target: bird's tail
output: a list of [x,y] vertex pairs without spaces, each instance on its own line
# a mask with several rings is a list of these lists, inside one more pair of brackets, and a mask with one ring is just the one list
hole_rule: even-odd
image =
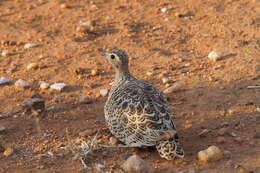
[[159,155],[163,158],[167,159],[168,160],[172,160],[176,157],[183,158],[184,156],[184,151],[181,145],[178,140],[178,136],[177,132],[174,136],[169,139],[165,140],[162,140],[157,143],[156,148],[159,153]]

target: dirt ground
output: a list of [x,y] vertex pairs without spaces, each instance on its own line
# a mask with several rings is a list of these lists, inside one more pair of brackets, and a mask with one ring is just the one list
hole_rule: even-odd
[[[106,144],[111,136],[105,124],[103,109],[107,97],[98,96],[101,89],[109,89],[114,76],[111,68],[104,58],[99,55],[100,49],[116,47],[127,51],[130,57],[131,70],[133,74],[152,83],[163,91],[167,86],[162,83],[160,74],[166,71],[171,74],[167,77],[174,82],[170,85],[179,85],[181,90],[168,95],[169,101],[175,112],[174,120],[179,131],[186,155],[184,159],[177,159],[173,161],[167,161],[159,157],[157,151],[126,148],[107,148],[97,152],[86,162],[89,166],[94,168],[97,163],[107,166],[106,171],[113,166],[121,165],[129,155],[136,153],[155,168],[156,172],[171,173],[194,168],[196,172],[207,173],[237,173],[242,168],[252,173],[260,173],[260,111],[260,89],[247,89],[247,86],[260,84],[260,0],[177,0],[173,1],[147,0],[95,0],[91,1],[77,0],[0,0],[0,51],[7,50],[11,53],[7,56],[0,56],[0,76],[8,77],[14,82],[19,79],[27,80],[32,86],[28,89],[17,89],[13,84],[0,86],[0,124],[5,126],[6,130],[0,133],[0,173],[42,173],[49,172],[62,173],[81,172],[83,167],[79,160],[73,159],[74,154],[66,149],[67,145],[82,139],[88,141],[92,139],[99,130],[98,140]],[[6,113],[21,109],[19,105],[24,99],[29,98],[36,93],[40,94],[45,100],[47,108],[54,108],[41,116],[38,123],[36,118],[29,113],[15,112],[6,118]],[[200,163],[197,158],[197,152],[215,144],[225,153],[221,160],[208,163]],[[40,80],[50,83],[63,82],[69,86],[62,92],[38,89]],[[80,21],[94,21],[93,27],[84,34],[76,29],[80,26]],[[207,56],[212,50],[221,53],[221,59],[215,62],[211,61]],[[28,49],[24,49],[24,44],[29,42],[36,43],[42,45]],[[28,63],[37,63],[40,67],[35,70],[26,70]],[[78,99],[81,95],[90,97],[91,103],[85,104]],[[14,152],[9,156],[4,156],[3,151],[9,147],[13,148]],[[90,76],[89,71],[98,69],[98,75]],[[203,136],[198,135],[205,129],[210,131]],[[87,136],[81,137],[78,133],[86,131]],[[153,75],[146,74],[153,71]]]

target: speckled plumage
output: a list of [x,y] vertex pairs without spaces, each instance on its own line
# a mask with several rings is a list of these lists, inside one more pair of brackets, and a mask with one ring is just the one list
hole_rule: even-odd
[[[163,94],[156,88],[152,85],[131,75],[128,69],[128,56],[123,50],[113,50],[104,53],[107,58],[116,70],[116,77],[108,98],[104,108],[105,116],[108,126],[112,134],[118,138],[122,142],[129,146],[137,147],[150,146],[156,146],[160,156],[168,160],[172,160],[176,156],[181,157],[185,156],[183,150],[179,142],[178,135],[176,132],[176,128],[172,120],[171,121],[172,112]],[[162,138],[166,133],[174,131],[174,133],[166,138]]]

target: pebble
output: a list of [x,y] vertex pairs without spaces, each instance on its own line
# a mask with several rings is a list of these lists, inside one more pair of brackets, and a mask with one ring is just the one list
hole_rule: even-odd
[[50,88],[54,90],[61,91],[63,91],[66,86],[66,84],[64,83],[55,83],[51,85],[50,84]]
[[93,21],[89,20],[87,21],[80,21],[80,26],[82,26],[91,31],[94,30],[95,24],[96,26],[95,21],[91,20]]
[[95,76],[99,73],[98,72],[97,70],[91,70],[91,76]]
[[62,3],[61,5],[60,3],[60,8],[63,9],[69,8],[68,7],[68,5],[64,3]]
[[105,168],[106,168],[106,166],[102,164],[98,163],[94,165],[96,166],[95,167],[98,172],[103,173]]
[[40,44],[32,43],[27,43],[24,45],[24,49],[30,49],[28,48],[38,47],[39,45]]
[[201,137],[204,137],[211,131],[207,129],[203,129],[198,135]]
[[199,152],[198,153],[198,159],[203,162],[216,161],[221,159],[222,157],[223,159],[223,155],[221,151],[218,147],[215,146],[211,146],[205,150],[203,150]]
[[224,127],[220,129],[219,130],[217,134],[220,136],[225,136],[223,135],[227,134],[228,130],[228,128]]
[[168,9],[165,7],[164,8],[160,8],[160,11],[163,13],[167,12]]
[[14,149],[10,147],[6,148],[8,149],[5,149],[4,153],[2,154],[7,157],[12,155],[14,151]]
[[260,108],[258,106],[256,109],[257,112],[260,112]]
[[231,152],[226,150],[226,151],[223,152],[224,156],[227,158],[231,158]]
[[174,86],[171,86],[163,91],[164,94],[169,94],[175,92],[177,92],[181,90],[180,86],[176,85],[172,85]]
[[229,133],[229,135],[233,137],[238,137],[236,136],[238,135],[233,132]]
[[104,97],[108,95],[108,90],[106,89],[101,89],[100,91],[100,95]]
[[0,77],[0,85],[4,85],[10,83],[11,82],[10,79],[9,79],[6,77]]
[[153,76],[155,74],[152,72],[146,72],[146,75],[149,76]]
[[30,83],[22,79],[20,79],[16,81],[15,84],[16,87],[27,88],[31,87],[30,86]]
[[1,56],[5,57],[11,54],[9,52],[8,50],[4,50],[1,52]]
[[6,127],[0,124],[0,132],[4,132],[6,129]]
[[90,97],[88,96],[81,95],[80,97],[79,95],[79,102],[81,103],[88,104],[92,103],[92,101]]
[[220,55],[219,53],[215,51],[211,51],[208,55],[208,58],[213,61],[215,62],[215,61],[219,60],[221,56]]
[[127,173],[131,173],[135,172],[142,173],[154,173],[154,169],[149,165],[141,158],[137,155],[133,155],[127,159],[123,164],[122,166],[123,170]]
[[169,82],[169,79],[167,78],[162,78],[162,83],[165,84]]
[[117,137],[116,139],[113,135],[112,137],[109,138],[109,144],[113,146],[117,145],[118,143]]
[[43,89],[48,89],[50,86],[50,84],[46,82],[41,81],[40,84],[40,89],[45,90]]
[[39,65],[36,63],[31,63],[29,64],[28,64],[26,68],[28,69],[26,70],[35,70],[39,68]]

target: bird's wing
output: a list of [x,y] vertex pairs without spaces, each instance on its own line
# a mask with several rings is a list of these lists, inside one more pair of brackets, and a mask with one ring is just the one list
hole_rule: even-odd
[[171,118],[172,113],[166,99],[162,93],[156,88],[150,84],[139,80],[124,83],[119,90],[115,89],[110,97],[110,104],[113,104],[113,109],[111,113],[118,116],[114,116],[111,120],[107,120],[114,125],[111,130],[120,140],[129,145],[136,146],[152,146],[156,144],[158,140],[166,137],[167,132],[175,130],[175,126]]

